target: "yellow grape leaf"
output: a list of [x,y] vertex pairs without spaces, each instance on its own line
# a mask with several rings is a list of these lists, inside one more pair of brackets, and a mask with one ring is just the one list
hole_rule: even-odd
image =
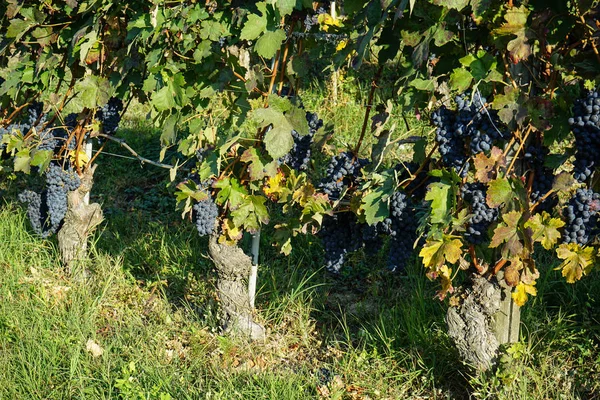
[[580,279],[584,275],[588,274],[591,270],[593,266],[594,250],[592,247],[582,247],[576,243],[566,243],[559,246],[556,251],[558,258],[564,260],[556,270],[561,269],[563,277],[565,277],[568,283],[573,283]]
[[537,296],[537,291],[534,285],[536,283],[531,284],[527,284],[520,282],[516,287],[513,292],[511,296],[512,296],[514,302],[520,307],[524,305],[528,299],[528,294],[533,296]]
[[495,172],[497,167],[502,167],[506,166],[506,160],[502,150],[495,146],[491,150],[489,157],[483,152],[476,155],[474,159],[474,164],[476,172],[475,176],[477,180],[483,183],[489,182],[494,178],[496,174]]
[[76,150],[71,150],[69,153],[69,157],[70,157],[72,162],[77,165],[77,167],[81,168],[86,166],[89,161],[90,160],[88,156],[85,152],[80,150],[78,153]]
[[241,227],[236,227],[231,219],[225,219],[222,223],[222,234],[217,241],[222,244],[234,245],[236,242],[242,238],[243,234]]
[[424,247],[420,251],[419,256],[423,258],[423,262],[426,268],[434,268],[432,269],[442,268],[447,262],[453,264],[457,262],[462,254],[462,246],[463,244],[460,239],[453,238],[450,236],[444,235],[441,240],[434,240],[428,241]]
[[447,293],[451,293],[455,290],[452,285],[452,269],[444,265],[439,272],[439,276],[441,280],[442,288],[436,295],[442,300],[444,299]]
[[340,51],[346,47],[348,42],[348,40],[344,39],[346,40],[342,40],[337,44],[336,49],[336,51]]
[[550,214],[544,211],[542,214],[536,214],[527,221],[524,226],[532,230],[532,241],[541,243],[546,250],[550,250],[557,242],[561,235],[558,229],[566,225],[563,221],[557,218],[552,218]]
[[327,32],[328,31],[330,26],[341,27],[342,25],[341,20],[338,18],[333,18],[330,14],[326,13],[323,13],[318,15],[318,22],[322,29]]
[[284,184],[285,178],[282,172],[278,172],[277,174],[269,178],[268,179],[266,184],[263,189],[264,193],[272,199],[276,201],[280,197],[283,188],[285,188]]

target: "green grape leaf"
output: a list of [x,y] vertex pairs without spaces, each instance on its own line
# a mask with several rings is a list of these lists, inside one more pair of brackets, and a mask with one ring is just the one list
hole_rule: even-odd
[[562,270],[562,274],[568,283],[573,283],[579,280],[582,276],[590,273],[593,267],[594,255],[594,247],[582,247],[575,243],[562,243],[556,250],[557,257],[562,260],[564,260],[556,270]]
[[267,20],[266,15],[260,16],[254,14],[250,14],[242,30],[240,35],[240,39],[245,40],[254,40],[258,38],[261,34],[267,30]]
[[469,4],[469,0],[433,0],[433,3],[439,6],[443,6],[443,7],[451,9],[455,9],[459,11],[463,9]]
[[261,224],[267,224],[269,220],[268,211],[265,205],[266,199],[265,197],[256,195],[250,195],[245,197],[242,203],[236,209],[231,212],[231,216],[234,224],[237,227],[243,227],[250,232],[254,232],[259,229]]
[[275,5],[278,9],[281,16],[285,16],[291,14],[293,10],[296,5],[296,0],[269,0],[271,4]]
[[254,180],[260,180],[264,178],[273,176],[277,174],[278,165],[277,161],[267,160],[259,154],[257,148],[251,147],[242,154],[240,161],[244,162],[249,164],[247,169],[251,179]]
[[450,210],[452,206],[452,202],[450,197],[451,191],[451,185],[440,182],[436,182],[429,185],[425,198],[425,200],[431,201],[431,223],[435,224],[442,223],[447,223],[450,216]]
[[39,167],[40,172],[45,171],[49,165],[53,157],[54,153],[52,150],[37,150],[34,154],[31,160],[31,166]]
[[282,44],[286,38],[286,33],[282,29],[278,29],[275,31],[267,31],[257,40],[254,48],[256,53],[260,56],[267,58],[272,58],[280,48]]
[[228,205],[230,209],[234,209],[240,206],[244,202],[244,198],[249,194],[246,188],[240,184],[238,180],[234,178],[224,178],[217,181],[213,186],[215,188],[220,189],[216,197],[215,202],[221,206]]
[[260,127],[264,128],[272,125],[271,129],[267,131],[264,137],[264,141],[265,147],[269,154],[274,160],[278,159],[288,153],[293,146],[293,138],[291,132],[293,127],[283,113],[272,108],[263,108],[252,111],[251,118],[258,122]]
[[535,242],[539,242],[546,250],[550,250],[557,242],[561,235],[558,229],[566,225],[563,221],[557,218],[552,218],[551,215],[544,211],[542,214],[536,214],[532,217],[524,224],[525,228],[531,229],[532,239]]
[[31,159],[30,154],[28,149],[23,149],[16,154],[14,160],[14,172],[23,172],[26,174],[30,174],[31,164]]
[[457,91],[461,93],[467,90],[470,86],[473,80],[473,77],[470,72],[464,69],[460,68],[455,68],[450,77],[449,85],[452,90]]
[[110,97],[110,85],[107,79],[105,78],[93,75],[87,76],[76,84],[76,91],[78,91],[81,102],[83,106],[92,109],[99,107],[107,103]]
[[509,181],[505,178],[499,178],[489,182],[489,186],[487,192],[486,201],[488,206],[494,208],[498,207],[512,200],[514,193]]

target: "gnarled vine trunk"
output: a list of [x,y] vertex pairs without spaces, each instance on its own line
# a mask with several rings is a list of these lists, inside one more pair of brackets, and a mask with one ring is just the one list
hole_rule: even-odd
[[221,321],[225,331],[232,334],[247,336],[254,340],[264,339],[265,333],[264,328],[253,320],[248,287],[248,278],[252,265],[252,259],[239,247],[218,243],[218,235],[211,235],[209,242],[209,253],[215,265],[218,275],[217,287],[221,306]]
[[488,280],[478,275],[473,275],[471,284],[462,291],[458,296],[461,300],[459,305],[448,308],[446,320],[448,327],[448,334],[454,342],[463,360],[479,370],[486,370],[495,365],[497,361],[499,345],[518,341],[520,319],[519,308],[514,303],[511,297],[511,288],[506,285],[501,274]]
[[89,236],[93,231],[103,220],[103,214],[100,205],[96,203],[90,204],[85,200],[86,195],[90,192],[93,185],[93,176],[96,166],[86,170],[82,178],[80,187],[76,190],[68,193],[68,206],[64,221],[62,226],[58,233],[58,242],[62,262],[67,271],[71,271],[78,260],[84,259],[87,255],[87,241]]

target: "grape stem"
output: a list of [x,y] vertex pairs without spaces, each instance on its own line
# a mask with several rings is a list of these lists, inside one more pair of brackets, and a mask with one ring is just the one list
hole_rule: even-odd
[[530,124],[522,140],[520,140],[520,144],[519,148],[516,153],[513,157],[509,166],[506,171],[505,176],[509,176],[508,175],[514,166],[515,163],[518,157],[518,155],[522,150],[532,130],[532,126]]
[[471,244],[469,248],[469,253],[472,259],[473,264],[479,274],[481,274],[485,271],[483,269],[477,260],[474,245]]
[[104,138],[113,141],[117,143],[128,151],[137,159],[143,164],[148,164],[162,168],[167,169],[172,169],[175,167],[172,165],[166,164],[154,161],[141,156],[132,148],[128,145],[124,139],[116,137],[102,133],[95,134],[95,136]]
[[381,76],[383,68],[382,64],[377,71],[373,79],[371,84],[371,88],[365,112],[363,123],[359,140],[354,151],[354,156],[357,157],[363,141],[368,123],[370,113],[372,106],[374,94],[377,87],[377,84]]

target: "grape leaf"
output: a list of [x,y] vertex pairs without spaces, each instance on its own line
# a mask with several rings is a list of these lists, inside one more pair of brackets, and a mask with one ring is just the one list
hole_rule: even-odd
[[267,224],[269,220],[268,212],[265,203],[267,199],[264,196],[250,195],[245,197],[241,205],[231,212],[232,219],[235,226],[238,227],[243,226],[248,231],[253,232],[258,230],[261,224]]
[[512,199],[514,194],[511,186],[509,181],[505,178],[499,178],[494,180],[490,181],[488,191],[487,189],[486,201],[488,206],[494,208],[498,207],[505,203],[507,203]]
[[262,33],[266,31],[267,27],[267,19],[263,12],[263,17],[255,14],[250,14],[242,30],[241,29],[240,39],[245,40],[254,40],[259,37]]
[[241,205],[244,201],[244,199],[248,194],[247,189],[239,183],[238,179],[232,178],[224,178],[217,181],[213,186],[218,189],[220,189],[215,199],[216,203],[223,206],[227,203],[230,209],[234,209]]
[[256,53],[260,56],[267,58],[272,58],[285,40],[286,38],[286,33],[281,29],[274,31],[268,31],[263,34],[257,41],[254,48]]
[[271,160],[267,160],[259,154],[257,148],[251,147],[244,152],[239,160],[249,164],[247,169],[252,180],[260,180],[267,176],[273,176],[277,174],[277,169],[278,165],[277,161]]
[[474,159],[474,165],[476,170],[475,177],[479,182],[486,183],[490,182],[494,177],[497,168],[506,166],[506,160],[502,150],[495,146],[491,150],[489,157],[483,152],[477,154]]
[[537,296],[537,291],[534,285],[527,284],[520,282],[516,287],[511,295],[512,298],[516,305],[520,307],[526,303],[528,299],[528,294],[533,296]]
[[550,250],[557,242],[561,235],[558,229],[566,225],[563,221],[557,218],[552,218],[551,215],[544,211],[542,214],[536,214],[532,217],[524,224],[525,228],[530,228],[532,231],[532,241],[541,243],[546,250]]
[[472,82],[473,78],[470,72],[464,69],[460,68],[455,68],[451,75],[449,83],[452,90],[458,91],[460,93],[466,91],[470,86]]
[[495,230],[490,244],[490,248],[495,248],[499,246],[503,243],[507,243],[502,247],[502,258],[509,259],[520,254],[523,249],[523,245],[520,239],[519,232],[519,224],[522,214],[517,211],[512,211],[503,215],[502,214],[503,223],[499,223]]
[[451,204],[450,193],[451,186],[441,182],[436,182],[429,185],[425,198],[425,200],[431,201],[431,223],[437,224],[438,223],[446,223],[451,214],[450,212]]
[[291,132],[294,128],[283,113],[274,109],[269,107],[255,110],[252,113],[251,118],[258,122],[260,127],[265,127],[272,126],[266,133],[264,139],[265,147],[271,157],[276,160],[288,153],[292,149],[294,141]]
[[462,246],[463,244],[461,240],[448,235],[443,235],[441,240],[439,239],[429,239],[418,255],[423,259],[424,266],[427,268],[436,269],[442,268],[447,262],[452,264],[456,263],[462,254]]
[[459,11],[466,7],[469,3],[469,0],[433,0],[433,3],[439,6],[442,6],[451,9],[455,9]]
[[593,267],[594,251],[593,247],[582,247],[575,243],[562,243],[556,250],[557,257],[564,261],[561,264],[556,270],[562,270],[562,274],[568,283],[573,283],[582,278],[582,276],[590,273]]

